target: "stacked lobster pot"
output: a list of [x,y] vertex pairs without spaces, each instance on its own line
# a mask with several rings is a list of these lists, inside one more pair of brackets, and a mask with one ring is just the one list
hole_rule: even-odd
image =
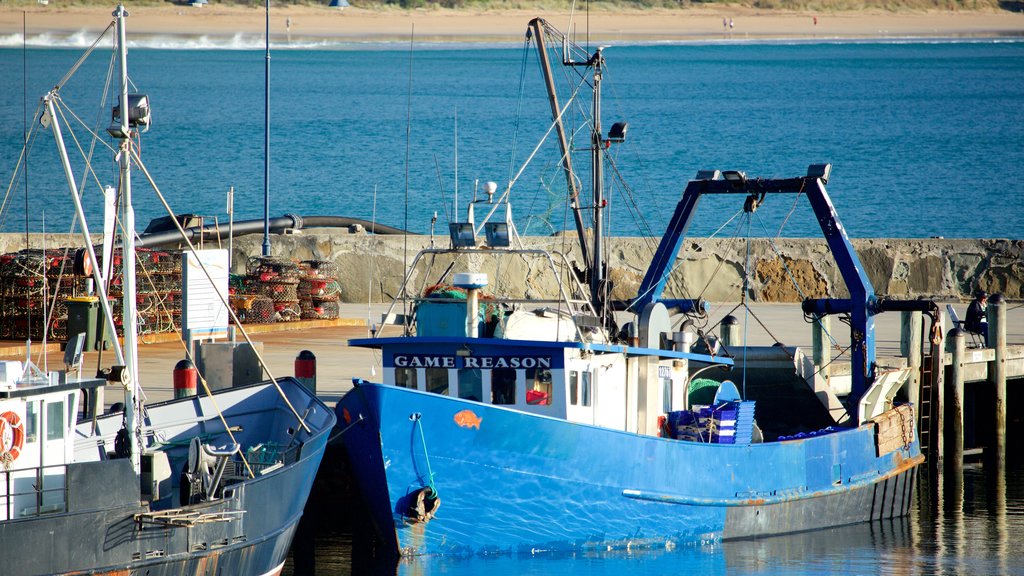
[[303,273],[298,285],[298,295],[302,319],[335,319],[339,317],[340,286],[338,282],[338,266],[332,262],[319,260],[302,261],[299,266]]
[[[279,322],[297,321],[301,319],[301,309],[299,305],[298,286],[303,273],[296,263],[287,259],[260,256],[251,258],[247,266],[246,291],[250,294],[268,299],[272,302],[273,314],[270,321]],[[258,308],[262,306],[254,302],[250,302],[250,310],[254,304]],[[256,316],[255,313],[247,316]],[[248,321],[240,318],[244,322]]]
[[231,274],[229,282],[229,289],[231,306],[241,324],[265,324],[274,322],[275,318],[274,302],[270,298],[253,294],[250,288],[250,276],[243,274]]
[[48,250],[32,249],[0,255],[0,340],[42,340],[45,331],[48,339],[65,340],[67,336],[67,298],[84,291],[84,282],[72,275],[74,251],[60,248]]
[[[136,249],[136,276],[137,280],[136,299],[140,334],[170,333],[180,329],[182,300],[181,289],[182,267],[182,251],[165,251],[145,249]],[[123,316],[122,286],[123,258],[122,249],[118,248],[112,252],[112,281],[108,293],[112,300],[113,312],[119,335],[123,334],[122,320]]]

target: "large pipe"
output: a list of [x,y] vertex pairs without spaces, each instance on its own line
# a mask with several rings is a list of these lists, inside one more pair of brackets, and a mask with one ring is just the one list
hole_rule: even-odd
[[[298,230],[306,228],[329,227],[345,227],[359,225],[378,234],[398,235],[403,234],[412,234],[401,229],[361,219],[336,216],[308,216],[287,215],[268,220],[272,232],[279,233],[285,230]],[[168,231],[142,235],[136,243],[138,247],[155,248],[183,243],[182,235],[176,230]],[[199,240],[200,234],[205,241],[227,236],[228,225],[222,224],[188,228],[184,230],[189,240]],[[259,233],[263,233],[265,223],[264,219],[235,222],[233,232],[235,236]]]

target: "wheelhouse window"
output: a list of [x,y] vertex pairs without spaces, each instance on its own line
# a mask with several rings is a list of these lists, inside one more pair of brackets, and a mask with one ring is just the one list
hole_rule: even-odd
[[662,398],[663,404],[662,411],[667,413],[672,411],[672,380],[669,378],[659,378],[662,389]]
[[579,372],[575,370],[570,370],[569,375],[570,405],[579,405]]
[[458,379],[458,397],[464,399],[476,401],[481,401],[483,396],[482,389],[482,379],[481,370],[477,368],[464,368],[457,371]]
[[64,438],[64,401],[46,403],[46,427],[47,431],[46,436],[46,440],[58,440]]
[[399,387],[415,389],[417,388],[417,369],[408,367],[395,367],[395,384]]
[[448,395],[449,381],[448,370],[444,368],[425,368],[426,390],[435,394]]
[[492,370],[491,377],[492,404],[499,405],[509,405],[515,403],[516,385],[517,375],[515,369],[505,368],[497,368]]
[[25,442],[34,442],[38,441],[39,411],[39,404],[36,400],[28,403],[26,407],[26,422],[25,420],[26,435]]
[[552,392],[552,375],[550,369],[529,368],[526,372],[528,387],[526,394],[527,403],[533,405],[550,405]]

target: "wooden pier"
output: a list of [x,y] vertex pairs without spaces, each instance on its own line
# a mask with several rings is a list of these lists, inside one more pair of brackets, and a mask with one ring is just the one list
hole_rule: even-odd
[[1024,345],[1010,345],[1007,341],[1007,301],[998,293],[991,298],[987,311],[989,347],[968,347],[968,333],[957,327],[948,328],[945,310],[939,309],[940,322],[937,333],[942,336],[944,344],[936,358],[928,358],[923,351],[928,349],[927,326],[920,312],[904,312],[901,325],[901,353],[907,365],[912,368],[911,379],[906,387],[908,400],[917,406],[919,433],[923,451],[935,467],[941,466],[946,460],[959,466],[966,456],[980,455],[1004,462],[1006,455],[1007,432],[1008,382],[1024,380]]

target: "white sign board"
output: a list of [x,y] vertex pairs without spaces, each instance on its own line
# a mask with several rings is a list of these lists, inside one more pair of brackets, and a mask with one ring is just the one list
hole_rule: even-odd
[[[229,278],[228,251],[223,249],[213,249],[184,253],[182,267],[182,329],[190,340],[222,338],[227,336],[229,317],[227,307]],[[223,294],[223,300],[217,293]],[[203,266],[210,275],[204,272]]]

